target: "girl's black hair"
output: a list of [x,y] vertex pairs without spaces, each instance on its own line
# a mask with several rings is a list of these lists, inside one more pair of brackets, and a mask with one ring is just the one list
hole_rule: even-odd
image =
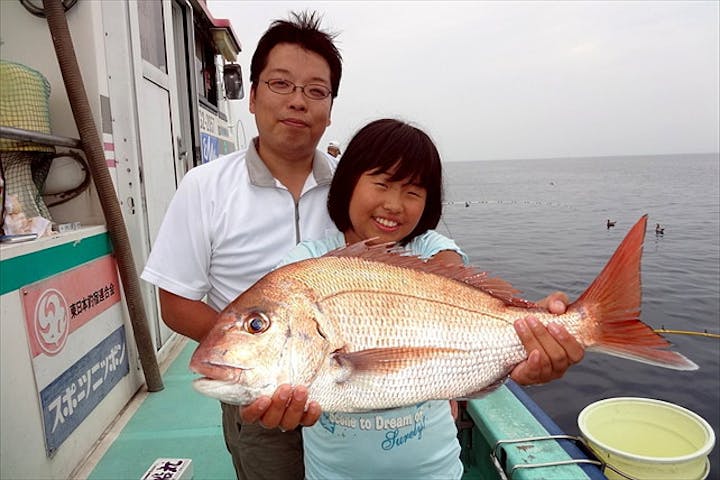
[[351,140],[339,162],[328,194],[328,210],[331,218],[339,230],[344,232],[352,228],[349,216],[349,207],[352,194],[361,175],[366,172],[381,173],[396,169],[392,176],[391,181],[407,180],[426,189],[426,201],[425,208],[416,228],[398,243],[405,245],[415,237],[437,226],[442,214],[442,199],[443,195],[441,158],[433,142],[428,135],[416,127],[395,119],[381,119],[372,122],[360,129]]

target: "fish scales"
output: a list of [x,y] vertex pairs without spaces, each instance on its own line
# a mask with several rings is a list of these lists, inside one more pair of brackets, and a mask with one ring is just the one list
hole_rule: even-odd
[[[646,217],[642,218],[628,235],[599,276],[564,315],[556,315],[510,297],[507,283],[479,275],[466,267],[446,266],[447,274],[416,259],[406,258],[362,245],[351,246],[341,252],[284,266],[266,275],[222,311],[216,325],[198,347],[191,361],[191,368],[205,377],[195,380],[195,387],[201,392],[230,403],[248,404],[260,395],[271,395],[282,382],[307,386],[310,399],[318,402],[324,410],[350,412],[397,407],[431,399],[460,398],[477,395],[499,384],[527,354],[513,328],[514,321],[531,313],[541,321],[561,323],[586,348],[668,368],[690,370],[698,367],[680,354],[666,349],[670,344],[639,320],[640,258]],[[364,248],[369,256],[357,255],[358,250]]]
[[[367,409],[377,400],[372,392],[381,392],[383,404],[405,404],[417,402],[428,394],[433,398],[452,398],[480,391],[498,377],[506,375],[512,367],[525,357],[524,349],[512,326],[514,320],[525,314],[504,306],[501,301],[480,290],[447,278],[418,271],[407,272],[400,268],[353,258],[326,258],[291,275],[313,288],[317,294],[316,302],[328,321],[334,321],[342,331],[344,344],[351,352],[376,348],[415,347],[449,348],[453,353],[436,359],[436,352],[415,356],[400,370],[387,372],[383,375],[371,374],[347,383],[344,395],[353,399],[352,408]],[[310,387],[311,398],[323,398],[328,392],[318,393]],[[493,367],[479,370],[477,366],[485,364]]]

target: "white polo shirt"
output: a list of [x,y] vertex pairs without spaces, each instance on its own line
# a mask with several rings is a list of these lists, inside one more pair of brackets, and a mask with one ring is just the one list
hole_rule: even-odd
[[270,172],[257,153],[254,141],[247,150],[232,153],[190,170],[183,179],[166,213],[141,278],[167,291],[192,300],[200,300],[207,294],[209,305],[219,311],[265,274],[277,266],[285,254],[300,241],[318,239],[337,231],[327,212],[327,195],[336,163],[321,151],[316,150],[312,174],[308,176],[297,205],[292,195]]

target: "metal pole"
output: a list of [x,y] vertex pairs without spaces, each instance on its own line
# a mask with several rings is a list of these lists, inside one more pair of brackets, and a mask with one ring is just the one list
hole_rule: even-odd
[[117,261],[134,335],[146,381],[148,392],[163,390],[163,385],[148,324],[128,236],[115,190],[105,160],[104,152],[92,114],[75,53],[63,5],[60,0],[43,0],[45,12],[65,86],[80,136],[80,140],[96,186]]

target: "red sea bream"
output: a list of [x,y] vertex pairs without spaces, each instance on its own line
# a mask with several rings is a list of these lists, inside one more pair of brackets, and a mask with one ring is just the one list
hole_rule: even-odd
[[214,327],[194,352],[189,367],[204,378],[195,379],[194,386],[202,393],[232,404],[247,404],[262,395],[271,395],[280,384],[307,385],[309,397],[327,411],[352,412],[398,407],[431,399],[469,398],[483,393],[502,383],[512,369],[528,356],[512,325],[516,319],[532,314],[545,323],[552,321],[563,325],[585,348],[667,368],[682,370],[698,369],[692,361],[669,349],[669,343],[639,319],[641,298],[640,263],[647,219],[644,215],[630,231],[599,276],[563,315],[553,315],[532,303],[515,297],[516,291],[508,283],[466,266],[430,266],[418,259],[389,252],[386,246],[369,247],[361,242],[318,258],[297,262],[270,272],[225,308]]

